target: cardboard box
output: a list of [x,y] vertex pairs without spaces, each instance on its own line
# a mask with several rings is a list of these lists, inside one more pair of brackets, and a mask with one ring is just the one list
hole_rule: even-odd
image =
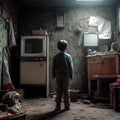
[[47,31],[45,30],[32,30],[32,35],[36,36],[43,35],[48,35]]

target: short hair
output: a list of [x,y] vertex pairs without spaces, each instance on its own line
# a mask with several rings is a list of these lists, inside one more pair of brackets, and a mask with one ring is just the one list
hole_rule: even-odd
[[68,42],[65,40],[59,40],[57,44],[57,48],[61,51],[63,51],[67,48]]

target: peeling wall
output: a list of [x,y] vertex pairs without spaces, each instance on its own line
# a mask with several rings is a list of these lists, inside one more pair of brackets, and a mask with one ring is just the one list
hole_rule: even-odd
[[[116,21],[115,10],[112,6],[108,7],[107,6],[105,7],[93,7],[87,8],[83,7],[77,8],[65,8],[64,11],[64,28],[62,29],[57,29],[56,26],[56,9],[44,10],[33,10],[21,11],[19,14],[19,35],[31,35],[33,29],[38,29],[43,28],[47,30],[49,34],[50,40],[50,77],[49,75],[50,81],[50,90],[54,90],[54,81],[51,75],[51,67],[53,56],[58,52],[56,47],[57,41],[61,39],[65,39],[68,41],[69,45],[67,51],[69,53],[72,55],[74,64],[75,72],[75,76],[73,81],[70,81],[70,87],[75,89],[79,89],[81,91],[87,91],[87,68],[86,59],[87,51],[85,47],[83,45],[83,40],[82,36],[80,39],[80,36],[82,35],[75,33],[75,28],[78,26],[82,27],[82,32],[95,32],[97,29],[94,27],[89,27],[88,24],[88,20],[87,18],[91,16],[99,16],[106,19],[111,21],[112,25],[112,31],[115,31],[116,24],[115,21]],[[111,42],[113,40],[108,40],[108,42]]]
[[116,35],[117,41],[119,45],[119,51],[120,49],[120,0],[119,3],[117,5],[116,9],[117,13],[116,11],[117,15],[117,30]]

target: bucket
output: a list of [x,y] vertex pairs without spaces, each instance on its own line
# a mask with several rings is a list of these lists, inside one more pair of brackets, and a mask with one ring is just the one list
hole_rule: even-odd
[[70,101],[73,102],[77,102],[78,96],[78,92],[80,91],[76,90],[70,90]]

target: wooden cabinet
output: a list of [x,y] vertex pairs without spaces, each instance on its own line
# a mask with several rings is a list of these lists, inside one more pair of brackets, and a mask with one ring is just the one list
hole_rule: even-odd
[[101,56],[101,63],[102,61],[101,68],[101,75],[112,75],[120,73],[119,72],[117,66],[118,68],[118,64],[119,60],[117,63],[118,56],[116,55],[108,55],[104,56]]
[[87,65],[88,73],[88,93],[90,98],[91,96],[91,90],[92,92],[91,87],[91,80],[93,80],[96,78],[93,76],[97,75],[102,76],[107,75],[111,76],[109,75],[116,75],[120,73],[120,65],[119,61],[120,63],[119,59],[120,61],[119,56],[120,58],[119,54],[109,54],[105,55],[93,56],[87,57],[88,67]]
[[93,57],[88,57],[88,81],[92,79],[93,79],[93,75],[100,75],[101,73],[101,57],[100,56],[97,56]]
[[[34,95],[38,93],[43,96],[44,96],[48,97],[49,91],[49,38],[46,32],[47,31],[42,31],[44,33],[41,33],[41,31],[36,31],[40,34],[36,34],[33,36],[26,37],[28,36],[24,36],[23,42],[21,42],[21,48],[20,65],[20,86],[24,89],[25,89],[26,94],[31,94],[31,89],[32,91],[32,95]],[[44,95],[41,94],[45,93],[44,94]]]
[[21,69],[20,74],[21,72],[21,84],[38,85],[41,86],[42,85],[46,85],[46,76],[47,78],[46,73],[46,61],[39,61],[37,62],[22,62],[20,63]]

